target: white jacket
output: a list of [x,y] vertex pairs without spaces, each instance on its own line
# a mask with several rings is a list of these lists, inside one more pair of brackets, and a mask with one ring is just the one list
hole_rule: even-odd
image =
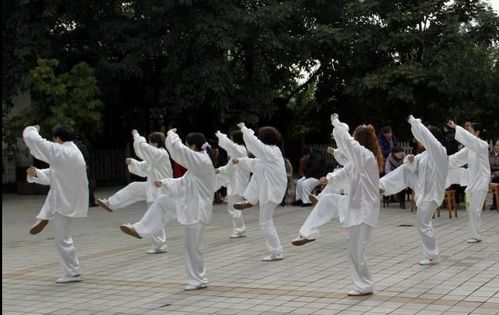
[[284,159],[280,148],[274,145],[267,145],[263,143],[254,135],[254,131],[246,127],[241,128],[247,149],[257,158],[252,159],[248,158],[241,158],[238,165],[253,173],[252,181],[254,180],[259,184],[254,186],[248,186],[248,190],[257,186],[258,191],[252,192],[258,194],[258,200],[261,205],[270,202],[278,204],[282,201],[287,187],[287,176]]
[[[242,196],[248,185],[250,178],[250,172],[242,167],[238,167],[230,161],[224,166],[218,168],[220,174],[217,174],[217,178],[220,184],[227,187],[227,195],[231,196],[234,195],[238,195]],[[219,146],[228,152],[227,153],[230,159],[248,157],[248,155],[246,147],[235,143],[228,138],[226,134],[217,131],[216,135],[219,140]]]
[[154,181],[166,178],[172,178],[173,173],[169,155],[166,149],[154,147],[155,146],[149,144],[144,137],[140,136],[139,132],[134,132],[133,136],[134,140],[133,146],[136,154],[142,161],[138,161],[131,158],[131,162],[128,166],[130,173],[147,178],[146,184],[147,184],[146,192],[147,202],[153,202],[158,198],[160,194],[165,192],[164,188],[159,189],[154,186]]
[[491,172],[489,158],[489,147],[486,141],[482,140],[459,126],[456,126],[456,132],[455,139],[466,147],[457,152],[449,157],[449,168],[453,169],[461,167],[468,163],[468,169],[460,169],[464,176],[464,180],[460,179],[459,183],[464,186],[467,186],[465,191],[468,192],[488,190],[491,176]]
[[376,159],[373,153],[368,149],[359,144],[349,133],[349,128],[347,124],[340,122],[337,118],[332,120],[334,138],[339,148],[346,159],[342,159],[342,162],[346,162],[343,169],[328,175],[328,181],[338,182],[339,187],[344,186],[345,192],[349,199],[349,209],[343,213],[343,220],[340,212],[340,217],[343,227],[350,227],[364,223],[374,227],[377,225],[380,205],[379,186],[379,173]]
[[440,143],[422,123],[420,119],[416,119],[411,115],[408,120],[411,125],[411,131],[416,140],[423,144],[426,150],[422,153],[415,156],[414,160],[411,164],[406,157],[404,164],[408,170],[416,175],[416,179],[414,184],[416,203],[418,207],[424,202],[436,202],[439,206],[443,201],[446,184],[446,180],[448,169],[448,159],[445,147]]
[[182,143],[178,135],[174,131],[169,131],[166,140],[166,146],[174,161],[186,168],[187,172],[181,178],[167,178],[161,180],[164,187],[169,195],[175,198],[176,202],[176,214],[179,224],[188,225],[201,222],[206,224],[210,221],[212,214],[212,207],[216,184],[214,166],[209,156],[205,151],[197,152],[189,148]]
[[89,199],[88,182],[85,162],[82,153],[72,141],[67,141],[62,144],[55,143],[42,138],[35,127],[29,126],[24,129],[23,134],[24,140],[32,155],[36,158],[49,164],[49,169],[37,170],[37,177],[27,176],[27,181],[31,183],[37,183],[51,186],[45,202],[42,209],[53,214],[57,213],[67,217],[86,217],[89,204]]

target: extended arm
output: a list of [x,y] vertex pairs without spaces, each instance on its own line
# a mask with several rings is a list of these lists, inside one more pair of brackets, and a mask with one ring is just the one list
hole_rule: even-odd
[[41,137],[36,126],[29,126],[24,129],[23,134],[24,140],[32,155],[36,158],[50,164],[54,162],[58,157],[60,157],[63,149],[61,144],[51,142]]
[[155,186],[159,188],[162,187],[171,195],[173,196],[180,197],[186,194],[186,193],[185,173],[183,177],[177,178],[166,178],[156,181],[155,182]]
[[270,146],[265,144],[258,139],[254,134],[253,130],[244,126],[244,123],[241,128],[241,130],[243,133],[243,138],[247,148],[254,155],[259,158],[264,158],[272,155],[270,148]]
[[147,177],[147,169],[148,165],[146,161],[138,161],[132,158],[130,158],[126,160],[128,161],[129,160],[128,168],[129,172],[138,176],[143,177]]
[[351,161],[357,169],[362,169],[364,166],[363,154],[362,153],[363,148],[349,133],[349,128],[347,124],[340,122],[337,115],[333,114],[331,118],[332,124],[334,127],[333,133],[338,146],[343,152],[347,160]]
[[148,143],[145,138],[141,136],[136,130],[133,130],[134,143],[133,145],[135,152],[139,158],[146,161],[150,163],[156,161],[158,161],[164,158],[168,158],[168,154],[167,151],[156,147]]
[[166,140],[166,146],[172,157],[176,162],[188,169],[192,171],[198,167],[205,165],[203,157],[201,152],[196,152],[186,146],[181,142],[180,137],[176,133],[174,129],[168,131],[168,134]]
[[455,126],[455,130],[456,128],[455,139],[462,144],[468,149],[475,152],[479,152],[483,150],[488,147],[487,143],[482,140],[476,136],[467,131],[463,128],[459,126]]
[[216,135],[218,139],[218,143],[220,147],[227,151],[228,154],[231,158],[244,156],[245,154],[245,148],[235,143],[231,140],[230,140],[226,134],[222,133],[218,130],[215,135]]
[[458,168],[463,166],[468,163],[468,148],[464,148],[459,151],[449,156],[449,168]]
[[411,125],[411,130],[416,140],[423,144],[425,148],[432,157],[436,157],[436,156],[446,154],[445,149],[442,145],[424,125],[422,124],[420,119],[415,119],[411,114],[408,119],[408,121]]
[[37,169],[33,167],[29,168],[33,170],[36,172],[36,176],[31,176],[28,172],[27,178],[27,182],[30,183],[35,183],[45,185],[50,185],[51,177],[51,172],[50,168],[44,169]]
[[235,159],[233,163],[238,165],[238,167],[242,167],[243,169],[252,173],[254,173],[256,168],[257,158],[253,158],[243,157],[244,158]]

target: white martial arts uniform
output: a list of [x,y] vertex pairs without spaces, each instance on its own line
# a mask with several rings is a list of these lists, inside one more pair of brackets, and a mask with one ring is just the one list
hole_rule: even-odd
[[187,279],[187,284],[193,286],[203,285],[208,282],[201,249],[201,244],[203,225],[209,223],[212,213],[212,206],[216,185],[214,166],[206,151],[197,152],[183,145],[178,135],[174,131],[169,131],[166,140],[166,146],[174,161],[186,168],[187,172],[181,178],[168,178],[162,179],[162,187],[166,188],[166,193],[160,196],[149,208],[141,220],[133,225],[136,231],[140,236],[149,238],[160,230],[166,223],[175,218],[180,224],[185,226],[185,248]]
[[69,228],[72,218],[87,217],[89,196],[86,166],[82,153],[72,140],[60,144],[48,141],[42,138],[35,127],[29,126],[24,129],[23,134],[24,141],[34,157],[51,165],[48,169],[36,170],[37,177],[27,176],[28,182],[49,185],[50,189],[45,202],[37,217],[41,220],[53,220],[55,231],[55,243],[59,256],[59,265],[65,277],[73,277],[79,275],[79,265]]
[[[327,191],[320,195],[319,201],[310,214],[300,230],[300,234],[306,238],[318,238],[318,228],[338,216],[343,227],[348,228],[349,236],[349,255],[351,262],[351,275],[353,283],[353,290],[362,293],[373,292],[373,282],[368,267],[365,255],[372,228],[377,225],[380,205],[379,188],[379,172],[376,158],[372,152],[358,143],[348,132],[348,126],[337,119],[332,120],[334,137],[342,155],[338,162],[345,166],[327,175],[328,181]],[[339,190],[344,190],[346,195],[339,195]],[[340,151],[334,158],[340,158]]]
[[[143,161],[138,161],[132,158],[131,162],[128,166],[129,172],[138,176],[147,178],[146,182],[132,182],[107,199],[112,210],[123,208],[136,202],[142,201],[146,201],[149,205],[157,199],[165,191],[164,187],[159,189],[154,186],[154,181],[166,178],[171,178],[173,174],[172,168],[168,152],[163,148],[159,148],[147,143],[146,139],[137,132],[133,132],[134,141],[133,145],[135,153]],[[166,236],[163,228],[158,233],[151,238],[153,251],[166,247]]]
[[409,161],[407,156],[404,160],[404,164],[381,178],[380,183],[380,188],[384,190],[384,195],[391,195],[399,192],[407,187],[411,187],[415,192],[416,206],[418,207],[417,214],[417,221],[418,231],[422,240],[423,253],[425,257],[431,260],[438,259],[439,253],[435,240],[431,221],[436,208],[443,202],[446,184],[446,180],[448,169],[448,159],[445,147],[441,144],[421,122],[421,120],[410,116],[409,121],[413,135],[426,149],[423,153],[416,155],[412,164]]
[[[227,187],[227,191],[228,211],[232,218],[233,228],[233,235],[245,235],[246,229],[241,210],[234,209],[234,204],[243,200],[244,191],[246,190],[250,179],[250,172],[242,167],[238,167],[230,161],[225,166],[218,168],[219,172],[217,175],[217,179],[219,184]],[[216,135],[218,138],[220,147],[227,151],[227,153],[230,159],[249,157],[245,146],[234,143],[224,134],[218,131]]]
[[273,221],[273,216],[276,206],[283,200],[287,185],[287,177],[283,155],[279,147],[262,143],[254,134],[253,130],[246,127],[241,128],[246,146],[251,153],[256,157],[252,159],[248,158],[243,158],[239,159],[239,167],[243,167],[253,173],[248,186],[244,193],[245,199],[253,205],[260,204],[260,215],[259,224],[265,236],[267,248],[271,256],[278,256],[283,255],[283,249]]
[[468,165],[467,169],[462,168],[462,173],[466,179],[460,179],[460,184],[465,181],[467,185],[465,192],[470,193],[470,202],[468,210],[469,214],[470,239],[480,240],[480,225],[481,221],[480,217],[483,205],[488,191],[491,174],[488,146],[487,142],[475,136],[460,126],[456,126],[456,132],[455,139],[466,147],[449,157],[449,168],[453,169]]

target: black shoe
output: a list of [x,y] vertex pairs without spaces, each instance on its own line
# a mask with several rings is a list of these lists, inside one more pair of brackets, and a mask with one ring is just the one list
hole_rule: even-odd
[[302,200],[297,200],[293,202],[292,205],[293,206],[299,206],[303,204]]
[[302,207],[309,207],[313,205],[312,203],[303,203],[299,206]]
[[493,205],[488,209],[493,210],[497,210],[497,206],[495,205]]
[[400,206],[401,209],[406,209],[405,203],[401,203]]
[[280,206],[285,207],[286,205],[286,203],[284,201],[280,203]]

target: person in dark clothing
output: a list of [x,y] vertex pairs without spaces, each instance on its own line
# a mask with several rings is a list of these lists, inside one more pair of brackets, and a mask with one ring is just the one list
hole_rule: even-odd
[[309,206],[313,205],[309,198],[309,196],[313,189],[320,184],[320,179],[325,173],[325,159],[324,155],[320,151],[307,149],[311,151],[310,157],[306,165],[306,169],[305,176],[301,177],[296,183],[295,202],[293,202],[293,205]]
[[81,136],[77,135],[75,138],[74,142],[75,144],[81,152],[85,161],[86,165],[86,169],[88,181],[89,195],[89,207],[97,207],[98,205],[95,201],[94,190],[95,192],[96,185],[96,181],[91,171],[90,172],[91,162],[90,155],[86,145],[85,144]]
[[459,151],[459,144],[460,143],[455,140],[455,129],[450,127],[448,122],[447,121],[444,125],[443,129],[444,133],[444,147],[446,148],[448,156],[449,155],[451,155]]
[[[459,151],[459,143],[455,139],[455,132],[456,134],[455,128],[449,127],[449,119],[444,124],[443,130],[444,132],[444,146],[447,151],[447,155],[449,156]],[[455,201],[458,205],[460,201],[464,201],[465,191],[464,193],[465,187],[461,186],[458,184],[451,184],[450,189],[455,191]]]
[[[405,156],[405,154],[404,150],[400,147],[395,147],[392,151],[388,156],[385,163],[385,174],[387,174],[394,170],[403,164]],[[396,194],[396,196],[400,204],[400,209],[405,209],[405,201],[406,189],[403,190]]]
[[397,141],[395,136],[393,135],[392,130],[390,126],[386,126],[381,129],[380,135],[379,133],[378,138],[378,142],[382,151],[384,159],[385,157],[385,160],[388,156],[397,145]]
[[299,170],[298,168],[300,178],[305,176],[307,169],[307,165],[310,159],[311,153],[312,153],[310,148],[305,148],[303,151],[302,156],[299,161]]
[[[494,183],[499,183],[499,140],[496,140],[492,151],[490,152],[489,159],[491,170],[491,182]],[[490,206],[490,210],[496,210],[497,208],[497,201],[494,194],[493,196],[493,203],[491,207]]]

